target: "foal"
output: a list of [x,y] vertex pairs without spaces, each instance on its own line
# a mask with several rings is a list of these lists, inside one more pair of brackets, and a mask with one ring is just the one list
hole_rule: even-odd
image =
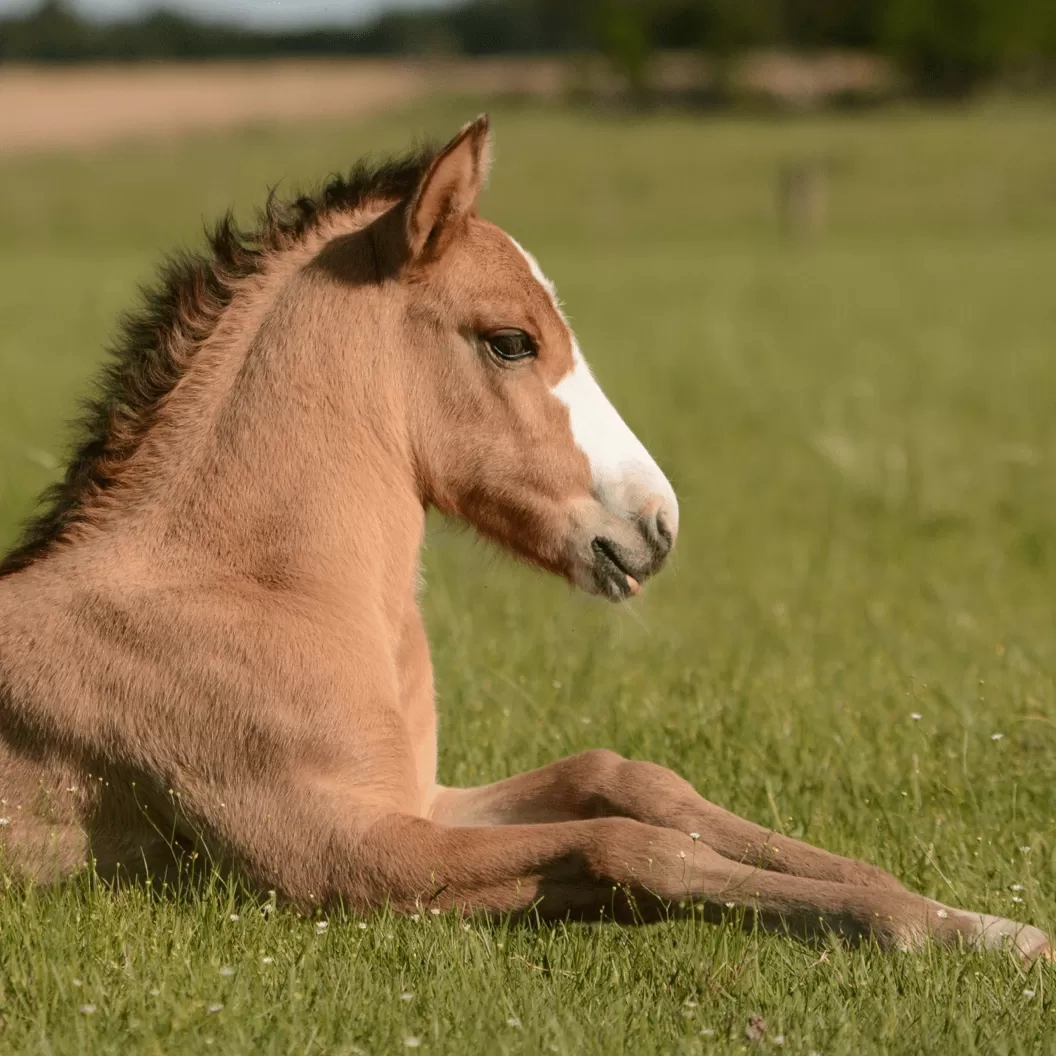
[[172,265],[145,313],[131,322],[84,442],[43,514],[0,566],[0,832],[6,865],[26,879],[52,881],[91,863],[104,877],[160,872],[193,847],[303,908],[340,901],[363,910],[387,903],[406,912],[420,905],[497,913],[537,910],[544,917],[648,919],[698,904],[715,917],[736,906],[766,927],[876,939],[887,948],[917,948],[929,937],[978,949],[1009,945],[1028,958],[1050,950],[1038,929],[929,902],[880,870],[775,834],[706,802],[684,780],[660,766],[594,750],[479,789],[438,786],[432,671],[415,589],[426,508],[434,506],[583,589],[619,601],[659,569],[676,541],[679,513],[672,487],[594,382],[548,282],[530,254],[475,210],[488,167],[489,132],[482,117],[442,149],[332,182],[319,197],[268,210],[252,239],[223,223],[213,238],[214,259]]

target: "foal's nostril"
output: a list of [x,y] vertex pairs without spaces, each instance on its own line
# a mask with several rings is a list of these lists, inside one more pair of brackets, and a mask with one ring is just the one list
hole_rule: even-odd
[[648,542],[656,564],[662,562],[670,552],[674,544],[674,533],[662,507],[657,506],[644,512],[639,519],[642,531]]
[[665,546],[665,556],[673,548],[674,542],[674,535],[669,521],[663,509],[662,508],[657,511],[655,519],[657,533]]

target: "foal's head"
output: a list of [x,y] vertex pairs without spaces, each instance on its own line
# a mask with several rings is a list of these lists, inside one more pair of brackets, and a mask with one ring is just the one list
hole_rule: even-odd
[[553,290],[534,258],[501,229],[477,216],[476,205],[489,165],[489,135],[486,117],[467,127],[433,160],[403,212],[401,237],[405,242],[401,280],[407,288],[403,318],[406,346],[415,359],[411,396],[413,453],[425,499],[444,511],[464,518],[488,536],[589,591],[617,600],[637,592],[642,582],[658,570],[672,548],[678,529],[678,505],[671,485],[594,381]]

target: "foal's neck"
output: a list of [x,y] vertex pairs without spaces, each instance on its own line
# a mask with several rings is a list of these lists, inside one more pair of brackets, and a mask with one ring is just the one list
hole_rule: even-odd
[[356,282],[329,269],[280,261],[243,298],[237,296],[171,400],[143,452],[143,485],[151,495],[143,506],[163,521],[163,536],[225,576],[244,578],[268,589],[308,593],[340,610],[373,608],[396,633],[414,602],[418,555],[424,528],[424,508],[415,479],[400,372],[401,352],[383,326],[389,293],[375,282]]

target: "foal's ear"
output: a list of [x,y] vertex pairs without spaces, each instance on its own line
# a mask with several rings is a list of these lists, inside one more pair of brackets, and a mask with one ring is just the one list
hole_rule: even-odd
[[412,261],[435,256],[441,252],[464,219],[472,212],[489,173],[491,152],[488,116],[483,115],[462,128],[458,134],[436,157],[423,177],[410,203],[407,214],[407,233],[409,256]]

